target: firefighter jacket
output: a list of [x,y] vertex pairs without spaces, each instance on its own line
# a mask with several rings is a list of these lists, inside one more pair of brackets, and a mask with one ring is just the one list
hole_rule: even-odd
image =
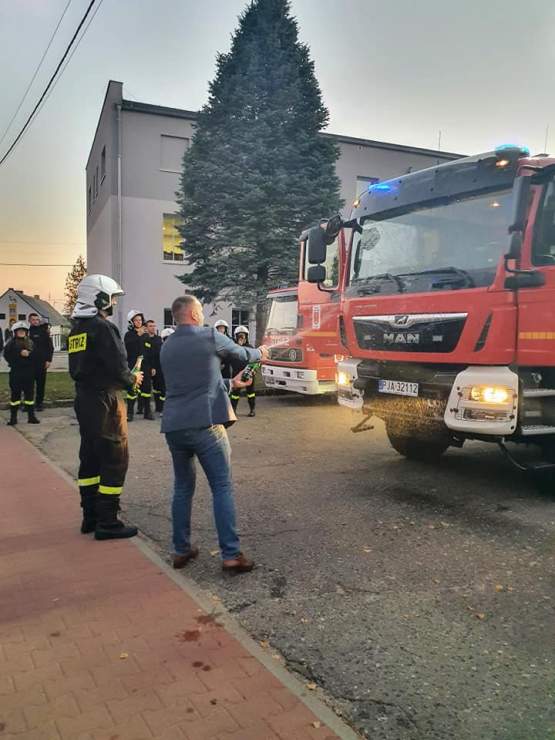
[[134,388],[135,378],[128,368],[125,350],[117,327],[109,321],[99,316],[74,320],[68,340],[69,370],[78,390],[82,389],[91,390],[120,390]]
[[149,368],[156,370],[157,374],[160,370],[160,353],[162,345],[162,338],[158,335],[151,336],[147,334],[142,338],[144,339],[145,361]]
[[[226,377],[233,378],[250,363],[242,361],[236,358],[232,358],[229,364],[229,375]],[[250,350],[255,349],[248,342],[243,345],[236,344],[240,347],[244,347]],[[247,392],[254,390],[255,381],[255,377],[253,377],[253,383],[247,388]]]
[[[34,374],[34,344],[30,338],[27,336],[22,338],[14,337],[6,343],[3,354],[6,361],[9,364],[11,372],[19,376],[24,377],[28,376],[32,378]],[[30,355],[26,357],[21,355],[21,351],[25,349],[29,351]]]
[[34,349],[33,358],[36,365],[43,367],[45,362],[52,362],[54,348],[49,329],[48,324],[42,324],[38,326],[31,326],[29,332],[29,336],[34,345]]

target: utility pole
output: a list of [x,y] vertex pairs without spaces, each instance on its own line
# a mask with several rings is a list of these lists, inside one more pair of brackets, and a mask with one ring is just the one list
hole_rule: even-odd
[[548,146],[549,128],[549,124],[547,124],[545,132],[545,140],[543,152],[546,153],[548,153]]
[[442,133],[441,128],[438,132],[438,141],[437,150],[440,151],[441,151],[441,143]]

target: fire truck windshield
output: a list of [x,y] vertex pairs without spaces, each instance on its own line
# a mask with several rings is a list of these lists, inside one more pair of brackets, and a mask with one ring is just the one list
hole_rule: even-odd
[[476,195],[433,205],[416,205],[390,217],[387,212],[372,216],[361,222],[361,233],[354,233],[350,270],[350,287],[359,294],[376,293],[388,294],[400,292],[410,293],[489,286],[493,281],[499,260],[507,247],[512,191],[505,190]]
[[297,309],[298,305],[297,296],[294,294],[279,296],[272,296],[272,302],[267,323],[266,335],[295,332],[297,325]]

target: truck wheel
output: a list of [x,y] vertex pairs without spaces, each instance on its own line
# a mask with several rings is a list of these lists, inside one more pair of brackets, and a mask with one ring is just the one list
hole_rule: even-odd
[[408,436],[404,428],[397,422],[390,421],[386,423],[386,429],[387,435],[392,446],[399,454],[411,460],[415,460],[423,462],[437,462],[450,445],[451,441],[449,434],[440,430],[436,431],[412,430],[412,435]]

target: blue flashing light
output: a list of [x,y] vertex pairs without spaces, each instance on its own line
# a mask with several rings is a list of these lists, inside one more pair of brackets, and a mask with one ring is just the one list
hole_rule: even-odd
[[508,143],[500,145],[495,148],[495,154],[501,154],[506,151],[514,150],[518,150],[522,156],[530,156],[530,151],[528,147],[525,147],[515,144]]
[[386,183],[378,183],[371,185],[368,187],[368,191],[371,192],[377,191],[384,192],[388,192],[392,190],[392,186],[390,184]]

